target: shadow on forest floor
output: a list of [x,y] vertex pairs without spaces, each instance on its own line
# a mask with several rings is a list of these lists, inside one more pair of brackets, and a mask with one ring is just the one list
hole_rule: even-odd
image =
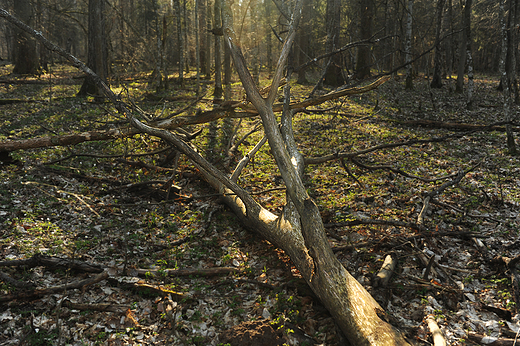
[[[127,138],[13,152],[0,169],[0,254],[2,278],[0,289],[0,344],[52,345],[137,344],[170,345],[260,345],[266,337],[272,343],[340,345],[344,343],[332,320],[284,253],[243,228],[183,157],[178,157],[158,139],[140,135]],[[322,211],[333,249],[346,268],[368,289],[391,317],[391,321],[419,345],[432,338],[425,318],[433,316],[451,345],[463,345],[465,340],[486,334],[501,338],[513,338],[519,328],[517,310],[519,299],[511,280],[517,273],[507,260],[520,256],[520,168],[517,157],[508,156],[503,129],[481,129],[463,133],[457,124],[487,125],[502,121],[501,96],[496,90],[496,78],[476,78],[476,111],[465,111],[465,96],[451,93],[447,89],[429,90],[426,79],[416,79],[416,91],[405,92],[401,82],[392,80],[373,92],[322,104],[323,113],[296,114],[295,129],[299,147],[307,158],[342,152],[354,152],[380,145],[419,139],[423,141],[377,150],[345,160],[307,166],[304,183]],[[80,84],[62,83],[43,85],[5,82],[10,67],[2,67],[0,77],[1,98],[32,101],[0,105],[0,141],[118,128],[125,124],[109,104],[94,104],[88,99],[73,98]],[[266,208],[279,212],[285,200],[282,182],[266,145],[257,155],[240,179]],[[124,79],[128,93],[143,110],[156,117],[184,108],[194,101],[194,81],[189,79],[186,91],[174,88],[164,94],[175,96],[175,102],[147,101],[145,80]],[[214,137],[233,132],[220,120],[211,131],[207,124],[186,128],[190,134],[203,127],[203,132],[192,141],[200,148],[215,147],[210,154],[217,166],[230,159],[231,166],[261,138],[261,133],[252,134],[228,160],[225,139]],[[388,286],[376,287],[374,278],[388,254],[399,263]],[[295,99],[304,99],[312,87],[293,84]],[[236,138],[244,136],[257,119],[243,119]],[[208,98],[186,112],[209,109],[212,101]],[[77,75],[68,68],[56,68],[64,78]],[[234,85],[234,99],[242,100],[241,87]],[[452,181],[452,185],[435,195],[442,184]],[[454,181],[459,170],[465,172],[459,182]],[[427,194],[433,196],[423,214]],[[418,216],[424,217],[424,225],[418,226]],[[32,262],[6,262],[33,258]],[[99,276],[103,269],[109,277]]]

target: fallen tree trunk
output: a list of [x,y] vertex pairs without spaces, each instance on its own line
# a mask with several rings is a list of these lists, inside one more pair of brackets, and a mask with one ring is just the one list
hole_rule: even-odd
[[379,305],[361,285],[348,272],[333,254],[328,242],[317,206],[308,195],[292,160],[285,145],[292,145],[286,141],[291,135],[286,135],[285,142],[281,135],[272,106],[291,46],[295,36],[296,28],[301,10],[301,1],[296,1],[295,18],[292,23],[277,66],[270,93],[266,99],[262,98],[245,66],[243,56],[237,45],[231,24],[232,13],[227,3],[223,14],[226,40],[232,52],[233,59],[249,98],[261,116],[270,146],[287,188],[289,200],[288,206],[282,216],[277,216],[265,209],[255,201],[249,193],[208,162],[189,145],[170,131],[149,126],[134,118],[130,110],[101,80],[97,75],[80,61],[60,48],[53,45],[42,36],[1,9],[0,15],[35,37],[47,47],[70,60],[74,65],[90,75],[105,94],[115,105],[119,112],[125,115],[131,124],[140,131],[162,138],[188,157],[200,171],[209,183],[222,193],[225,201],[235,212],[243,223],[260,234],[287,253],[311,288],[322,301],[352,345],[360,346],[371,345],[384,346],[409,345],[402,334],[381,318],[386,315]]

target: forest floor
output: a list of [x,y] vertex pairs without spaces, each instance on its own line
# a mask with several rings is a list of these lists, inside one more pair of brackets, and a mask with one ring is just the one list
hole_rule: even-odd
[[[0,156],[0,345],[283,345],[348,345],[329,314],[309,288],[284,253],[242,226],[186,159],[177,157],[159,140],[141,134],[135,137],[83,143],[74,146],[31,149]],[[370,93],[340,99],[312,108],[321,112],[298,113],[295,117],[295,131],[300,150],[307,158],[383,146],[345,161],[335,160],[306,167],[305,184],[322,211],[331,246],[342,263],[367,289],[391,317],[389,321],[404,332],[415,345],[427,345],[433,343],[427,317],[436,321],[449,345],[483,344],[493,338],[512,345],[520,330],[517,263],[520,253],[520,168],[518,157],[508,154],[504,128],[474,127],[503,121],[502,95],[496,91],[497,79],[480,75],[476,80],[475,111],[466,111],[465,96],[450,92],[452,83],[439,90],[429,90],[427,79],[416,78],[414,91],[404,91],[403,81],[392,80]],[[124,127],[125,123],[110,104],[75,98],[82,75],[64,66],[54,66],[52,73],[36,78],[22,78],[10,75],[10,65],[0,69],[0,142]],[[125,89],[113,81],[114,89],[156,118],[184,109],[189,114],[212,108],[212,85],[205,82],[206,96],[195,105],[195,79],[187,80],[184,89],[172,82],[169,91],[157,94],[148,86],[146,76],[119,78]],[[206,124],[185,128],[191,133],[203,130],[192,142],[203,154],[224,170],[233,166],[263,135],[256,131],[229,157],[229,134],[236,130],[235,142],[256,125],[258,119],[246,119]],[[265,145],[238,181],[249,189],[265,207],[278,213],[285,201],[283,182]],[[387,286],[376,286],[375,275],[389,254],[398,262],[391,281]],[[313,86],[292,85],[296,100],[305,98]],[[233,99],[243,99],[239,82],[233,85]]]

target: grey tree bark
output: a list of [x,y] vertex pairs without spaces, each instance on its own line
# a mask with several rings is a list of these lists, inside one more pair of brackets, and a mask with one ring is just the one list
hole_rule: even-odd
[[468,51],[468,40],[471,34],[471,6],[472,2],[471,0],[467,0],[464,9],[464,13],[463,17],[462,24],[461,38],[459,48],[459,61],[458,65],[457,74],[456,93],[462,93],[464,88],[464,79],[465,69],[468,57],[467,55]]
[[[365,0],[361,1],[360,8],[360,40],[368,40],[372,35],[373,20],[375,9],[375,5],[373,0]],[[364,79],[370,76],[371,58],[371,45],[360,45],[357,50],[356,77],[359,79]]]
[[[340,34],[341,4],[341,0],[327,0],[326,18],[327,36],[327,41],[326,46],[327,52],[331,52],[339,47],[340,41]],[[335,86],[339,86],[344,83],[344,79],[342,75],[342,63],[340,54],[334,54],[329,60],[327,64],[324,80],[324,84]]]
[[327,240],[322,220],[316,205],[307,193],[300,176],[301,170],[297,153],[292,148],[294,139],[289,128],[284,131],[284,135],[280,132],[272,106],[277,95],[277,91],[293,41],[301,12],[301,1],[297,1],[294,17],[277,66],[274,75],[269,94],[265,99],[261,96],[246,66],[243,55],[238,45],[233,27],[229,25],[232,14],[227,2],[223,13],[224,31],[226,43],[230,48],[235,66],[249,99],[259,112],[271,150],[287,188],[289,202],[281,216],[277,217],[260,207],[243,193],[237,193],[237,197],[229,198],[231,206],[243,221],[257,230],[269,240],[286,251],[310,286],[328,309],[352,345],[408,345],[403,336],[395,329],[379,317],[378,313],[384,313],[380,306],[356,280],[348,273],[332,252]]
[[[507,121],[513,121],[514,115],[512,110],[513,104],[513,93],[517,91],[516,69],[517,65],[517,34],[515,28],[516,28],[517,20],[518,0],[509,0],[509,20],[507,47],[506,78],[503,92],[504,94],[504,111]],[[511,124],[506,124],[506,131],[507,139],[506,141],[509,153],[512,155],[517,155],[516,144]]]
[[[34,35],[48,47],[69,59],[73,64],[87,73],[93,78],[96,84],[113,103],[120,113],[125,115],[130,123],[139,130],[161,138],[187,156],[211,185],[223,194],[223,198],[243,222],[287,253],[308,283],[329,311],[352,345],[361,346],[369,345],[378,346],[406,346],[410,345],[399,331],[380,318],[386,314],[370,295],[348,272],[338,260],[331,250],[317,206],[307,193],[301,179],[301,157],[298,155],[290,125],[290,113],[284,113],[283,122],[284,129],[281,133],[273,111],[273,103],[277,97],[277,92],[291,46],[293,42],[301,8],[301,1],[297,1],[294,17],[277,66],[268,96],[263,99],[247,68],[232,26],[227,26],[233,14],[226,5],[223,17],[226,43],[229,47],[238,73],[249,98],[259,112],[270,147],[287,188],[289,202],[281,216],[274,215],[257,203],[247,191],[239,186],[231,179],[208,162],[188,144],[171,132],[147,125],[134,118],[131,111],[118,98],[99,77],[73,56],[46,41],[41,34],[32,31]],[[0,9],[0,16],[16,22],[6,12]],[[290,92],[286,88],[286,96]]]
[[412,66],[411,62],[412,58],[411,50],[412,44],[411,45],[412,37],[412,32],[413,10],[413,0],[408,0],[406,9],[407,17],[406,25],[405,52],[405,63],[407,63],[406,70],[405,89],[409,90],[413,90],[413,85]]
[[[88,9],[89,13],[88,36],[88,51],[87,64],[106,84],[108,77],[108,53],[105,29],[105,0],[89,0]],[[94,95],[98,100],[102,100],[104,98],[103,94],[91,77],[87,75],[77,96],[81,96]]]
[[213,95],[215,99],[221,99],[223,95],[222,80],[221,41],[222,24],[221,9],[222,4],[222,0],[215,0],[214,5],[214,21],[213,25],[214,39],[214,49],[215,71],[215,82],[214,93]]
[[269,25],[269,20],[271,17],[271,5],[272,7],[271,1],[264,1],[265,13],[267,24],[268,24],[266,28],[266,64],[267,70],[270,74],[272,71],[273,66],[272,59],[272,37],[271,28]]
[[180,0],[175,0],[174,2],[176,15],[177,35],[177,39],[179,50],[179,56],[178,81],[181,86],[184,85],[184,71],[185,57],[184,42],[182,14],[182,8]]
[[441,88],[443,85],[441,75],[442,65],[441,67],[442,62],[441,55],[441,49],[440,36],[442,28],[442,20],[445,0],[438,0],[436,10],[436,34],[435,43],[436,43],[434,59],[434,71],[432,80],[431,85],[432,88]]
[[465,32],[466,36],[466,52],[467,66],[468,80],[467,103],[467,110],[474,110],[474,101],[473,97],[474,93],[474,83],[473,76],[474,78],[473,65],[472,47],[471,30],[471,12],[472,0],[466,0],[466,3],[464,11],[464,22],[467,23]]
[[[21,30],[15,30],[14,51],[14,66],[13,73],[18,74],[34,75],[38,73],[40,68],[35,39]],[[34,26],[34,16],[32,7],[29,0],[16,0],[14,3],[14,13],[21,21],[30,26]]]
[[210,67],[209,53],[210,55],[209,46],[208,28],[207,15],[207,0],[198,0],[199,14],[199,31],[200,37],[199,41],[200,49],[199,53],[200,65],[200,72],[204,77],[206,79],[210,79],[211,72]]

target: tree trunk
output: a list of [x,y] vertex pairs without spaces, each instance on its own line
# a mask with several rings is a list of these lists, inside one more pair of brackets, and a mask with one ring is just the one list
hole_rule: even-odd
[[[378,314],[385,314],[380,306],[356,280],[348,273],[332,252],[327,239],[319,210],[314,202],[308,195],[297,170],[290,156],[287,147],[291,145],[288,139],[284,140],[280,132],[272,106],[295,33],[301,11],[301,1],[297,1],[295,20],[292,24],[276,69],[269,94],[266,100],[261,96],[245,64],[232,27],[228,26],[228,20],[233,16],[228,4],[223,11],[225,41],[230,47],[235,66],[248,96],[260,115],[271,150],[287,188],[289,202],[281,216],[277,217],[262,208],[248,194],[240,193],[235,197],[227,199],[234,210],[245,223],[257,230],[269,240],[283,249],[291,258],[302,275],[332,315],[352,345],[409,345],[398,331],[380,318]],[[216,182],[223,193],[223,184]],[[285,136],[293,137],[286,132]]]
[[[311,12],[312,6],[311,0],[302,0],[302,11],[301,24],[298,33],[297,37],[299,44],[299,48],[297,52],[295,60],[296,62],[296,66],[299,66],[305,63],[309,59],[310,51],[311,34],[312,30],[311,23]],[[309,82],[306,77],[306,72],[307,68],[304,68],[298,71],[298,78],[297,83],[302,84],[306,84]]]
[[408,4],[406,8],[407,15],[406,30],[405,55],[405,63],[407,63],[406,70],[405,89],[412,90],[413,88],[412,63],[411,65],[412,56],[411,52],[412,42],[412,30],[413,8],[413,0],[408,0]]
[[[224,67],[224,76],[223,80],[224,92],[224,100],[231,100],[231,82],[232,76],[231,57],[229,47],[228,45],[224,45],[224,59],[223,63]],[[232,119],[224,119],[224,131],[233,127],[232,123]],[[227,20],[233,20],[231,18]],[[223,136],[226,137],[228,136]]]
[[470,23],[471,15],[470,11],[471,5],[471,0],[466,2],[466,4],[464,8],[464,12],[462,24],[461,38],[459,48],[459,61],[458,65],[457,74],[456,93],[463,93],[464,80],[465,68],[467,60],[467,40],[469,36],[466,30],[470,30]]
[[[367,0],[361,1],[360,12],[360,40],[368,40],[372,35],[373,20],[375,9],[375,5],[373,0]],[[362,45],[358,47],[357,53],[356,76],[359,79],[364,79],[370,76],[371,74],[370,70],[371,66],[371,47],[368,45]]]
[[471,12],[472,0],[466,0],[466,3],[464,11],[464,22],[467,24],[464,32],[466,36],[466,43],[465,50],[466,48],[466,53],[468,76],[468,82],[467,105],[467,110],[474,110],[473,99],[474,90],[473,71],[472,45],[471,34]]
[[253,77],[257,86],[260,85],[260,74],[259,57],[258,34],[258,25],[257,6],[256,1],[251,1],[249,6],[250,12],[251,39],[251,47],[252,57],[251,61]]
[[185,85],[184,84],[184,66],[185,60],[184,39],[182,27],[183,27],[182,22],[182,16],[181,5],[180,0],[175,0],[176,21],[177,27],[177,39],[179,50],[179,60],[178,77],[178,81],[181,86]]
[[435,41],[436,47],[435,45],[434,66],[434,71],[432,80],[431,85],[432,88],[442,88],[443,85],[441,75],[441,63],[442,65],[441,56],[441,50],[440,37],[442,26],[442,15],[443,13],[445,0],[437,0],[436,17],[436,36]]
[[[88,37],[88,51],[87,64],[106,84],[108,76],[108,55],[105,31],[105,18],[104,14],[105,0],[89,0],[88,8],[89,12]],[[82,87],[76,96],[83,96],[94,95],[98,101],[102,100],[104,96],[90,76],[87,76],[84,81]]]
[[[453,37],[451,34],[445,41],[444,45],[446,53],[446,73],[449,79],[452,79],[453,69],[454,52],[453,41]],[[452,0],[448,0],[447,10],[447,14],[445,18],[445,26],[448,32],[453,32],[453,7]]]
[[[507,47],[508,47],[506,70],[506,81],[504,91],[504,112],[507,120],[512,122],[514,115],[512,110],[513,100],[513,93],[517,87],[516,74],[516,55],[517,47],[516,40],[517,34],[516,36],[517,8],[518,0],[510,0],[509,13],[509,35]],[[507,123],[506,127],[507,143],[508,150],[511,155],[517,155],[517,152],[515,140],[511,125]]]
[[[272,61],[272,35],[271,28],[270,26],[266,28],[266,64],[267,70],[270,74],[272,71],[273,64]],[[266,21],[270,21],[271,15],[271,1],[264,1],[266,20]],[[269,22],[267,23],[270,24]]]
[[[253,199],[250,194],[209,163],[188,144],[170,132],[145,125],[133,117],[132,113],[104,83],[84,65],[74,57],[46,41],[46,46],[68,58],[73,64],[89,74],[114,104],[120,113],[125,115],[130,123],[139,130],[161,138],[191,159],[201,174],[216,188],[223,193],[227,191],[232,193],[223,195],[223,198],[237,214],[242,221],[287,253],[302,275],[329,311],[352,345],[397,346],[409,345],[400,332],[380,318],[386,314],[379,305],[359,283],[349,274],[331,250],[317,206],[308,195],[300,177],[298,159],[292,160],[288,153],[293,137],[287,127],[281,135],[272,107],[283,72],[290,47],[293,43],[302,1],[297,1],[294,19],[279,60],[268,96],[264,99],[258,91],[244,62],[242,54],[232,28],[225,25],[226,44],[229,45],[234,62],[250,101],[254,104],[261,117],[271,150],[287,188],[289,204],[282,215],[278,217],[266,210]],[[232,13],[227,6],[223,17],[226,24]],[[6,12],[0,9],[0,16],[13,20]],[[287,117],[283,121],[291,121]],[[294,209],[289,205],[294,203]]]
[[207,0],[198,0],[199,4],[199,26],[199,46],[200,72],[204,77],[206,79],[210,79],[209,49],[208,42],[208,37],[207,28],[208,30],[207,21]]
[[[496,88],[500,91],[504,91],[507,81],[506,66],[506,62],[508,46],[508,31],[505,19],[505,4],[506,0],[500,0],[499,7],[499,23],[501,30],[501,50],[499,60],[499,71],[500,79],[499,86]],[[506,94],[505,91],[503,94],[505,99]]]
[[[327,52],[331,52],[338,48],[339,48],[340,37],[341,1],[339,0],[327,0],[327,17],[326,21],[327,31],[327,41],[326,46]],[[344,84],[344,79],[342,73],[342,63],[340,54],[336,54],[331,57],[327,66],[323,83],[332,86],[340,86]]]
[[[19,29],[15,30],[14,51],[14,66],[13,73],[17,74],[34,75],[38,73],[40,67],[36,44],[35,40],[31,36]],[[29,0],[16,0],[14,3],[14,13],[21,21],[30,26],[34,26],[34,19],[33,10]]]
[[215,0],[214,5],[214,22],[213,29],[215,32],[214,38],[215,40],[214,44],[215,74],[215,84],[213,97],[216,99],[221,99],[223,95],[222,80],[222,73],[221,50],[221,41],[222,21],[221,12],[222,0]]
[[194,23],[195,29],[195,34],[196,56],[196,81],[197,79],[196,86],[196,95],[199,96],[200,92],[200,64],[201,66],[200,48],[201,44],[199,36],[200,36],[199,29],[199,20],[198,16],[199,8],[199,0],[195,0],[195,9],[194,13],[195,17]]

